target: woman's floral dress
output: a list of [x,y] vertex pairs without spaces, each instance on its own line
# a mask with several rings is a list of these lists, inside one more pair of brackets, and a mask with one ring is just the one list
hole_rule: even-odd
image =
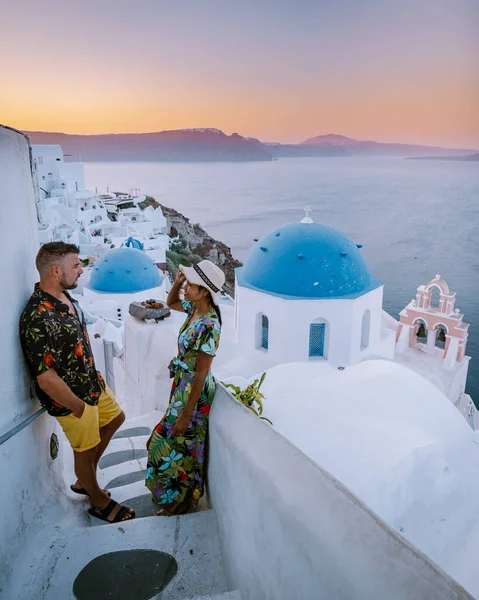
[[204,490],[204,482],[205,450],[209,412],[215,393],[215,380],[209,372],[188,428],[184,434],[174,437],[170,437],[176,419],[186,406],[196,373],[196,359],[200,351],[215,357],[220,338],[221,328],[215,309],[188,324],[193,307],[188,301],[181,303],[188,316],[179,333],[178,342],[178,356],[168,365],[173,378],[168,409],[154,430],[149,443],[147,469],[145,483],[152,494],[154,501],[173,514],[186,511],[189,506],[197,503]]

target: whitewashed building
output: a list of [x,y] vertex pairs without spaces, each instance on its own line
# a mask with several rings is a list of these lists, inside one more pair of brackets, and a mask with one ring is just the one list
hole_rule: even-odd
[[138,206],[147,196],[134,197],[129,194],[109,194],[99,195],[85,188],[84,165],[74,157],[65,157],[60,145],[32,145],[32,164],[34,187],[36,193],[39,224],[39,239],[41,244],[52,241],[62,241],[79,245],[82,257],[100,258],[111,247],[120,247],[132,236],[140,241],[146,253],[159,265],[165,267],[169,240],[166,219],[161,210],[150,206],[143,210]]
[[360,247],[345,235],[335,229],[313,222],[310,218],[297,223],[286,224],[257,241],[249,254],[243,267],[237,268],[236,303],[236,321],[239,351],[243,353],[261,353],[268,356],[272,364],[296,361],[326,361],[335,366],[350,366],[370,356],[392,357],[394,353],[394,334],[383,327],[382,316],[383,284],[372,276],[361,254]]

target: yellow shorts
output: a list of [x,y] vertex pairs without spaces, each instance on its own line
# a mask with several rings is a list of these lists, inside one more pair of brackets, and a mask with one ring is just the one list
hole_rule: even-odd
[[90,450],[100,443],[100,429],[108,424],[121,413],[121,409],[116,401],[113,393],[107,385],[106,390],[100,395],[98,403],[95,407],[85,403],[85,409],[80,419],[73,414],[65,416],[56,417],[64,432],[74,451],[79,452]]

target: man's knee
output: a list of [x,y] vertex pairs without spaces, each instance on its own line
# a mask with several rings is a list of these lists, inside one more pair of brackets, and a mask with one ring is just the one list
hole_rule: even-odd
[[96,446],[88,450],[79,452],[74,450],[74,458],[76,463],[84,464],[89,462],[93,463],[96,455],[97,446]]
[[125,414],[122,410],[121,413],[116,417],[109,423],[102,428],[102,430],[110,430],[114,432],[125,422],[126,416],[125,418]]

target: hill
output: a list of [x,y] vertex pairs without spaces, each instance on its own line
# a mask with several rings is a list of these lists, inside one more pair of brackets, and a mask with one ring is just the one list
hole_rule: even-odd
[[337,148],[341,149],[350,155],[375,156],[395,156],[399,157],[422,156],[432,157],[439,156],[460,156],[469,155],[477,152],[472,149],[456,149],[428,146],[393,143],[384,143],[373,141],[363,141],[336,134],[328,134],[326,135],[320,135],[306,140],[301,143],[302,146],[321,148]]
[[299,157],[384,156],[438,158],[453,160],[458,157],[464,160],[478,160],[473,157],[478,151],[467,149],[451,149],[427,146],[362,141],[335,134],[321,135],[306,140],[299,144],[283,144],[275,142],[263,142],[256,138],[244,137],[236,133],[228,136],[219,129],[209,128],[170,130],[154,133],[124,134],[81,135],[47,132],[25,131],[32,144],[60,144],[65,155],[80,156],[83,162],[157,161],[162,162],[215,162],[228,161],[233,162],[270,161],[278,158]]
[[165,131],[154,133],[128,134],[80,135],[58,133],[25,131],[32,144],[60,144],[65,155],[79,155],[84,162],[105,161],[117,162],[122,161],[199,162],[234,161],[271,161],[273,157],[267,149],[251,142],[237,134],[227,136],[221,130],[204,128]]
[[430,160],[451,161],[474,162],[479,162],[479,153],[475,153],[462,156],[432,156],[434,157],[429,156],[425,156],[417,157],[418,156],[411,157],[407,157],[408,160]]

